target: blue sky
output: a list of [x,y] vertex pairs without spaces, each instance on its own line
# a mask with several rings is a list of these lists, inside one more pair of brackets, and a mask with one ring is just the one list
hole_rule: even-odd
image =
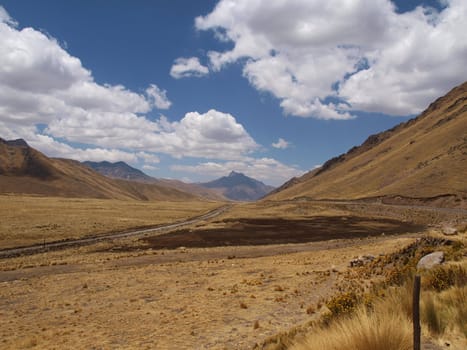
[[323,1],[301,0],[282,1],[240,0],[202,1],[162,0],[156,1],[0,0],[0,137],[9,139],[21,137],[49,156],[89,160],[125,161],[155,177],[176,178],[194,182],[214,179],[236,170],[275,186],[313,168],[361,143],[371,134],[385,130],[419,113],[433,100],[465,80],[465,63],[467,59],[467,3],[461,0],[438,1],[338,0]]

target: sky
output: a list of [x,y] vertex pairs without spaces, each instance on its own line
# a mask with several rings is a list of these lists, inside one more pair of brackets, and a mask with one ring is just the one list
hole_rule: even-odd
[[435,99],[466,80],[467,44],[467,0],[422,1],[356,0],[137,0],[41,0],[0,0],[0,137],[6,139],[23,138],[32,146],[49,156],[94,161],[124,161],[154,177],[179,179],[189,182],[208,181],[237,171],[275,186],[321,165],[327,160],[363,142],[369,135],[383,131],[420,113]]

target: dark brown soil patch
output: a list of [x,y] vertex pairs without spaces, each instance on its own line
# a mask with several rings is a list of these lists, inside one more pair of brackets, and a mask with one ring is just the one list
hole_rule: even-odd
[[352,216],[321,216],[298,220],[272,219],[252,219],[224,220],[225,228],[198,230],[183,229],[162,235],[141,239],[147,244],[147,248],[160,249],[172,249],[180,247],[205,247],[259,245],[296,243],[300,243],[338,239],[361,238],[385,234],[390,235],[422,231],[425,226],[390,219],[376,218],[368,218]]

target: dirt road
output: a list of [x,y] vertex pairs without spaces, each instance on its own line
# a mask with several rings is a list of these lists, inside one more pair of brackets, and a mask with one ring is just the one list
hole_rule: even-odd
[[149,234],[153,234],[157,232],[164,232],[185,226],[195,224],[205,220],[211,219],[227,211],[232,205],[224,205],[205,214],[172,224],[160,225],[143,229],[129,230],[125,231],[87,237],[79,239],[72,239],[60,241],[49,242],[45,242],[42,244],[36,244],[28,246],[9,248],[0,250],[0,258],[7,258],[22,255],[29,255],[51,250],[57,250],[76,246],[80,246],[92,244],[99,242],[129,237],[142,236]]

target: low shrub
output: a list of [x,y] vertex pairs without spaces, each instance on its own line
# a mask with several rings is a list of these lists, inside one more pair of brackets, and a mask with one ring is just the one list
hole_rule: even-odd
[[359,298],[356,293],[352,292],[348,292],[346,293],[338,294],[326,302],[326,305],[330,311],[333,316],[338,316],[348,314],[355,309],[359,302]]
[[440,292],[454,286],[461,286],[467,284],[467,273],[465,269],[461,266],[454,265],[449,267],[440,266],[434,269],[430,270],[423,276],[424,284],[423,284],[426,289],[433,290]]

